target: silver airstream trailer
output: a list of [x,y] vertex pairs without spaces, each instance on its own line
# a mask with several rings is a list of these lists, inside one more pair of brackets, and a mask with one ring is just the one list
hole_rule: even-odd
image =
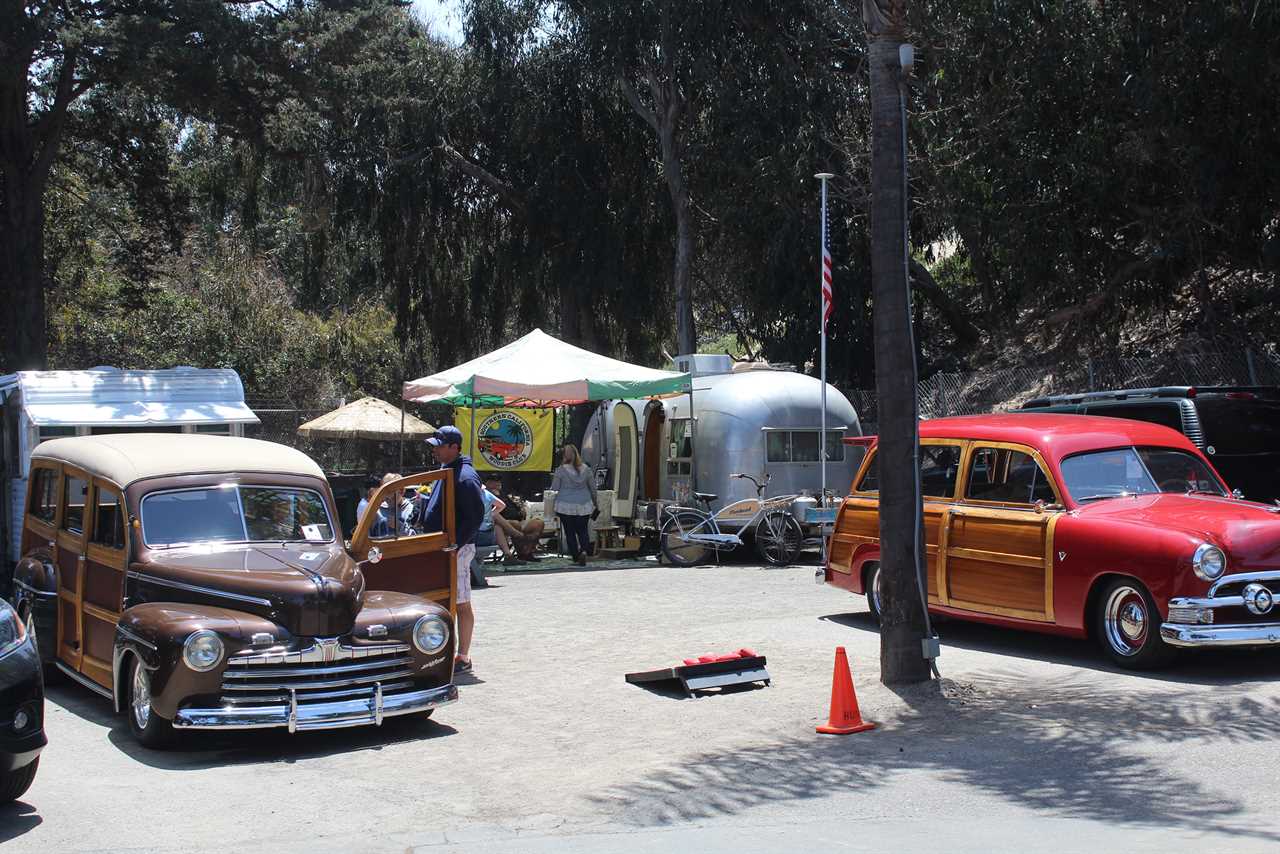
[[[643,531],[656,531],[666,507],[695,504],[694,493],[715,494],[711,510],[728,507],[732,502],[758,497],[752,480],[734,476],[745,473],[762,482],[768,479],[767,496],[798,494],[791,513],[809,535],[821,530],[810,510],[817,507],[821,484],[821,382],[817,378],[760,363],[734,363],[730,356],[701,355],[677,357],[677,369],[693,374],[693,394],[655,400],[604,401],[588,424],[582,445],[583,458],[596,469],[602,486],[614,490],[612,516],[624,526]],[[826,484],[829,493],[843,494],[851,481],[864,450],[840,441],[845,437],[862,435],[857,413],[846,397],[828,383],[827,392]],[[717,518],[720,530],[736,531],[752,520],[752,513],[745,513],[736,526],[733,518]]]

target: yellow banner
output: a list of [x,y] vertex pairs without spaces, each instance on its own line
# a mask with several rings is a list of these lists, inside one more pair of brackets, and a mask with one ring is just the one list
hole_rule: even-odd
[[552,409],[500,408],[479,408],[475,410],[474,438],[479,453],[473,452],[472,409],[455,407],[455,424],[463,435],[463,452],[471,457],[476,470],[507,471],[550,471],[552,467],[554,418]]

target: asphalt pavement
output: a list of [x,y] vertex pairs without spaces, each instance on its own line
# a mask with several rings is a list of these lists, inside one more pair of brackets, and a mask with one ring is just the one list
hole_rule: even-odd
[[[1270,652],[1199,653],[1156,675],[1118,672],[1088,643],[952,622],[942,623],[941,682],[893,692],[878,683],[878,637],[861,598],[814,583],[812,567],[780,569],[735,565],[681,570],[667,567],[506,575],[476,593],[475,678],[463,685],[461,701],[425,719],[389,719],[383,727],[289,735],[282,731],[191,734],[169,753],[141,749],[105,701],[74,685],[49,686],[46,748],[38,778],[21,802],[0,809],[0,848],[16,851],[495,852],[836,851],[1280,851],[1280,825],[1274,805],[1280,713],[1280,654]],[[625,684],[622,674],[742,647],[767,655],[772,686],[689,699]],[[881,724],[874,732],[820,737],[813,727],[826,719],[835,646],[847,647],[863,716]]]

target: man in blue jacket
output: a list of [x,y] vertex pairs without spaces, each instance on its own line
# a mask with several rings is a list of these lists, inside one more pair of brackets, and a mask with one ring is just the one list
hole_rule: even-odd
[[[450,425],[441,427],[425,441],[432,447],[433,457],[441,466],[452,470],[455,490],[455,540],[458,546],[456,570],[458,639],[455,672],[471,673],[472,663],[469,653],[474,627],[474,614],[471,603],[471,583],[470,568],[475,556],[475,541],[484,513],[484,504],[481,481],[470,459],[461,453],[462,434],[456,427]],[[422,531],[443,531],[444,489],[434,489],[429,497],[422,518]]]

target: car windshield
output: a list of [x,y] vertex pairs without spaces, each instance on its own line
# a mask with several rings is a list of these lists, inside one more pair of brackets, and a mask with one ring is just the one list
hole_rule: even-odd
[[1063,460],[1061,467],[1066,489],[1076,501],[1083,502],[1124,496],[1159,493],[1201,493],[1222,496],[1226,495],[1226,490],[1209,468],[1192,454],[1176,449],[1149,447],[1129,447],[1079,454]]
[[224,485],[220,486],[158,493],[146,496],[141,503],[141,517],[144,542],[151,548],[205,542],[328,542],[334,538],[328,512],[320,495],[312,490],[276,487]]

